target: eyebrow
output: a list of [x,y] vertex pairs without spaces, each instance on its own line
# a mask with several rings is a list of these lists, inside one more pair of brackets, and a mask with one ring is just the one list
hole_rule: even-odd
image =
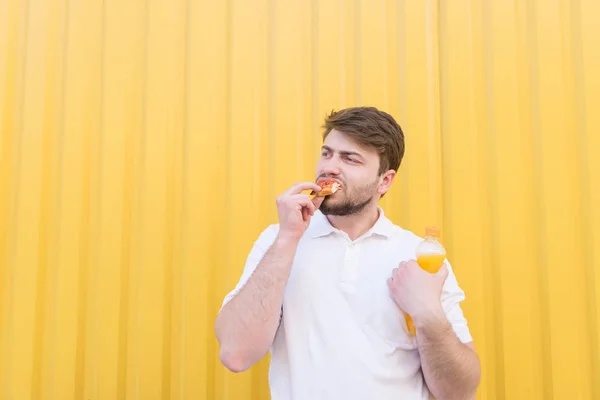
[[[340,151],[338,152],[342,155],[351,155],[360,157],[361,159],[365,159],[364,158],[360,153],[352,151]],[[322,146],[322,150],[330,151],[331,152],[335,152],[333,149],[327,146]]]

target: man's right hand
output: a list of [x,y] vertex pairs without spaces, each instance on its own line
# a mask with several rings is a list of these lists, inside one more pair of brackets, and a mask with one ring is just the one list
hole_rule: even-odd
[[277,197],[276,201],[279,220],[279,237],[295,240],[299,240],[302,236],[309,225],[310,219],[314,213],[320,206],[324,198],[322,197],[315,197],[311,200],[308,194],[302,194],[302,191],[307,190],[319,191],[321,188],[317,184],[310,182],[301,182],[294,185]]

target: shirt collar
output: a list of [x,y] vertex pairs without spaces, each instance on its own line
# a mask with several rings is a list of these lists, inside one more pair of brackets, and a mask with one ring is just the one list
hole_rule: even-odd
[[[341,233],[341,231],[333,227],[325,215],[319,210],[317,210],[312,218],[309,230],[311,238],[316,238],[326,236],[334,232],[338,232]],[[382,208],[378,206],[379,215],[378,219],[371,229],[362,236],[366,237],[374,234],[383,236],[389,238],[393,233],[395,228],[392,222],[386,217]]]

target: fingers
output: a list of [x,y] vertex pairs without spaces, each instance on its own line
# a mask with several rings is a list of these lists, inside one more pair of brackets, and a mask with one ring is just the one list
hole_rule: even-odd
[[308,207],[302,207],[302,211],[303,219],[304,221],[308,221],[310,218],[310,217],[314,215],[315,210],[312,210]]
[[316,211],[316,207],[312,201],[308,196],[309,195],[298,194],[300,195],[295,195],[291,197],[295,203],[303,207],[307,208],[312,212]]
[[291,197],[290,199],[295,202],[298,208],[302,213],[303,220],[306,221],[312,216],[317,209],[311,200],[307,195],[298,194]]
[[320,191],[321,189],[322,188],[315,183],[313,182],[300,182],[291,186],[284,194],[290,195],[294,195],[299,194],[303,191],[305,190],[309,190]]

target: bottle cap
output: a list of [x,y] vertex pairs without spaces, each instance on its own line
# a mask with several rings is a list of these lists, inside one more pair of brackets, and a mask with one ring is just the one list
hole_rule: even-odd
[[439,237],[440,235],[440,228],[436,227],[427,227],[425,230],[425,235],[428,236],[432,236]]

